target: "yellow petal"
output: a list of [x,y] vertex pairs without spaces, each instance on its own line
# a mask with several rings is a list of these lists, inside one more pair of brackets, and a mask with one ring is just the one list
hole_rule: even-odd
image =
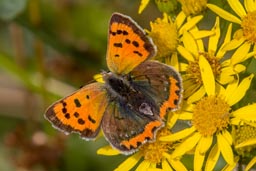
[[235,125],[239,125],[241,121],[254,121],[254,122],[256,121],[256,117],[255,113],[256,109],[256,103],[254,104],[253,104],[240,108],[237,110],[233,112],[232,111],[232,116],[233,118],[231,119],[231,123]]
[[150,0],[141,0],[141,1],[138,12],[140,15],[142,12],[148,4]]
[[180,29],[180,28],[184,22],[186,18],[186,16],[184,12],[182,10],[177,16],[175,21],[178,29]]
[[199,65],[202,79],[205,90],[208,95],[208,96],[216,94],[215,93],[215,79],[213,74],[212,69],[209,63],[202,54],[201,56],[200,54],[199,59]]
[[163,171],[172,171],[173,170],[165,158],[162,162],[162,165]]
[[176,158],[181,156],[185,154],[188,150],[189,151],[194,148],[202,136],[200,133],[196,132],[194,134],[189,137],[178,146],[177,146],[172,154],[172,158]]
[[247,165],[245,169],[245,171],[249,171],[254,165],[255,163],[256,165],[256,156],[254,157],[253,158]]
[[227,51],[235,49],[239,47],[240,45],[244,43],[246,39],[244,38],[246,37],[242,37],[239,39],[233,39],[229,42],[224,45],[222,49],[223,51]]
[[193,36],[196,40],[199,39],[201,39],[215,34],[215,31],[209,30],[196,30],[198,31],[194,30],[196,31],[190,31]]
[[239,157],[235,157],[234,163],[232,164],[228,164],[221,170],[224,171],[232,171],[236,170],[236,167],[239,160]]
[[179,119],[182,120],[191,120],[193,116],[194,115],[190,112],[186,112],[184,111],[179,115]]
[[212,148],[207,159],[205,169],[206,170],[208,171],[213,170],[219,158],[220,154],[220,149],[218,148],[218,144],[215,144]]
[[231,57],[231,63],[232,65],[243,62],[250,49],[250,45],[251,46],[249,42],[246,42],[238,48]]
[[194,61],[194,57],[193,56],[187,49],[182,46],[179,45],[177,48],[178,52],[188,61],[194,62],[192,61]]
[[204,86],[201,86],[199,90],[198,90],[192,95],[187,99],[187,103],[190,104],[199,100],[205,95],[205,90]]
[[175,112],[174,112],[172,116],[168,118],[168,120],[167,125],[171,128],[174,126],[177,121],[179,117],[179,114]]
[[185,32],[183,31],[187,31],[193,27],[201,20],[202,20],[203,16],[203,15],[200,15],[196,16],[187,21],[179,30],[179,35],[181,35]]
[[150,162],[147,160],[143,160],[136,169],[136,171],[144,171],[148,169],[150,165]]
[[224,19],[229,21],[232,22],[239,24],[241,24],[241,20],[235,16],[222,9],[215,5],[211,4],[207,4],[207,7],[211,10],[217,14],[221,17],[224,18]]
[[139,161],[142,156],[142,154],[138,152],[139,153],[136,153],[128,158],[118,166],[119,167],[114,170],[116,171],[127,171],[134,167]]
[[243,147],[256,145],[256,138],[252,138],[252,139],[247,140],[235,146],[235,148],[242,148]]
[[[199,171],[203,169],[202,168],[204,161],[205,157],[205,153],[200,153],[199,145],[197,145],[194,156],[194,169],[195,171]],[[199,142],[200,144],[200,141]]]
[[231,38],[232,28],[232,23],[230,23],[227,30],[225,38],[220,48],[219,49],[219,50],[216,55],[217,58],[222,59],[224,56],[226,52],[226,51],[227,50],[223,49],[224,45],[226,45],[229,41],[230,43]]
[[178,160],[172,159],[173,160],[168,159],[168,160],[174,169],[174,170],[181,171],[187,171],[187,168],[182,164],[183,163]]
[[107,155],[108,156],[121,154],[120,153],[118,150],[114,149],[110,146],[109,145],[107,146],[101,147],[101,148],[97,150],[97,154],[102,155]]
[[174,141],[182,139],[192,134],[193,132],[194,134],[195,128],[193,125],[192,127],[188,128],[185,129],[176,133],[166,136],[160,137],[160,141]]
[[178,58],[177,53],[173,53],[171,57],[172,58],[167,58],[166,64],[172,66],[173,67],[178,71],[180,71]]
[[245,10],[244,9],[239,0],[227,0],[231,8],[235,11],[237,15],[239,15],[240,18],[243,18],[246,14]]
[[230,94],[230,95],[227,99],[228,104],[231,106],[235,104],[241,100],[244,96],[246,92],[249,88],[251,84],[251,82],[254,76],[252,73],[251,75],[243,79],[241,83],[239,85],[233,92],[233,94]]
[[219,21],[219,17],[216,17],[215,25],[214,26],[212,30],[215,31],[215,34],[209,37],[208,50],[209,51],[211,51],[216,52],[220,36],[220,30]]
[[234,159],[233,152],[231,146],[227,140],[225,139],[221,133],[217,134],[217,140],[218,146],[220,149],[222,155],[225,160],[228,164],[232,164],[234,163]]
[[251,12],[256,10],[256,1],[250,0],[244,0],[244,2],[245,8],[247,12]]
[[186,32],[184,32],[183,36],[183,40],[184,46],[187,50],[195,56],[199,55],[198,54],[198,48],[195,40],[190,33]]
[[222,132],[223,137],[225,138],[230,145],[232,145],[233,141],[232,135],[229,133],[230,132],[226,130]]
[[206,153],[212,144],[213,138],[213,136],[209,136],[205,137],[202,137],[199,142],[198,147],[199,153],[204,154]]

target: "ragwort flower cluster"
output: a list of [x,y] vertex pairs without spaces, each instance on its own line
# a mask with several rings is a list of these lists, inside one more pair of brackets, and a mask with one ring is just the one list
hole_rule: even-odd
[[[158,52],[154,60],[158,60],[174,67],[180,72],[183,80],[183,97],[182,102],[178,111],[168,113],[166,120],[166,126],[158,131],[155,142],[146,144],[140,148],[138,152],[130,156],[115,169],[118,170],[193,170],[232,170],[240,165],[246,170],[250,170],[256,163],[256,93],[255,86],[256,84],[254,76],[256,69],[248,69],[253,63],[256,52],[256,0],[244,0],[244,5],[237,0],[227,0],[228,4],[237,16],[223,9],[224,7],[209,3],[205,0],[198,1],[190,0],[185,1],[181,0],[176,1],[172,0],[156,1],[156,5],[163,14],[162,17],[156,19],[150,23],[150,30],[146,30],[158,48]],[[120,154],[109,146],[99,148],[98,154],[105,155],[117,155]],[[143,12],[150,0],[142,0],[139,9],[139,13]]]

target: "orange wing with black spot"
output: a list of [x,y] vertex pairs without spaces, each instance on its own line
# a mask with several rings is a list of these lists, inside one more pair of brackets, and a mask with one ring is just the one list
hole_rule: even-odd
[[48,119],[52,123],[54,127],[66,133],[76,132],[80,134],[82,138],[89,139],[94,139],[97,135],[100,129],[101,121],[107,105],[107,98],[105,89],[103,89],[104,84],[98,83],[93,83],[83,87],[74,93],[58,101],[48,108],[45,114],[46,119]]
[[126,74],[130,72],[134,68],[149,58],[155,55],[156,51],[156,48],[150,38],[148,38],[142,28],[134,21],[129,17],[118,13],[114,13],[111,18],[109,26],[108,48],[107,51],[107,64],[111,72],[122,74]]

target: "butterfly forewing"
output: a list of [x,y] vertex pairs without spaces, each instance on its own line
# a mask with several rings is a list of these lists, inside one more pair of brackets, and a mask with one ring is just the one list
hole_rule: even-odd
[[76,92],[62,99],[55,103],[47,109],[45,116],[53,125],[55,127],[67,133],[76,132],[80,133],[81,137],[88,139],[93,139],[98,134],[102,118],[107,105],[107,99],[106,92],[103,87],[103,84],[99,83],[94,83],[87,85],[82,88]]
[[107,58],[107,64],[110,70],[111,71],[118,74],[126,74],[138,65],[149,58],[155,55],[156,49],[151,39],[146,36],[142,28],[134,22],[131,18],[118,13],[114,13],[111,18],[110,22],[109,31],[108,43]]

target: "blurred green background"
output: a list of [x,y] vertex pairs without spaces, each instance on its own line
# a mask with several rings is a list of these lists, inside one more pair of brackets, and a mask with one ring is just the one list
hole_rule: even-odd
[[88,142],[80,139],[78,135],[73,135],[67,136],[54,129],[49,122],[44,119],[44,112],[49,105],[56,100],[70,93],[76,89],[92,80],[93,75],[99,73],[101,69],[107,70],[105,62],[105,56],[107,44],[108,21],[112,13],[116,11],[129,15],[137,21],[143,28],[149,28],[149,21],[161,15],[158,11],[153,3],[149,5],[145,11],[140,15],[137,13],[140,2],[139,0],[112,0],[108,1],[100,0],[0,0],[0,140],[0,170],[5,171],[66,171],[75,170],[79,171],[94,170],[112,170],[125,159],[123,155],[111,157],[97,155],[96,152],[98,148],[108,144],[104,138],[100,138],[94,142]]

